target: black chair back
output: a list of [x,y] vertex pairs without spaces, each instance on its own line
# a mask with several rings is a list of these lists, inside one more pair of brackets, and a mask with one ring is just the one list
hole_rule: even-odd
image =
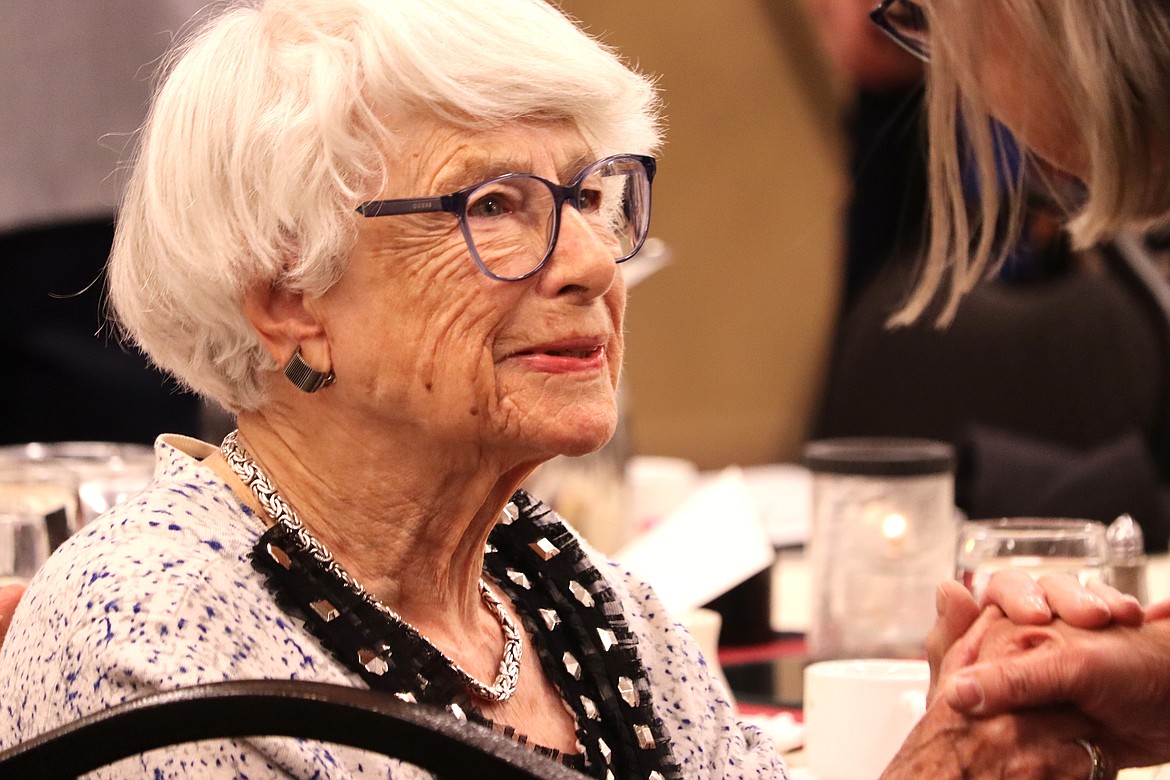
[[31,739],[0,754],[0,777],[73,778],[114,762],[149,750],[206,739],[279,736],[318,740],[367,750],[408,762],[441,777],[510,780],[584,780],[580,774],[480,725],[459,721],[443,710],[407,703],[380,692],[305,681],[256,680],[215,683],[149,695],[94,714]]

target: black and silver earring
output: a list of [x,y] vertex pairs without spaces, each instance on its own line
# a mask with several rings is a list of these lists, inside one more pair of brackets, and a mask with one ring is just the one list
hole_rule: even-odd
[[322,372],[312,368],[302,359],[299,346],[283,370],[284,374],[289,381],[299,389],[307,393],[313,393],[332,384],[336,379],[333,371]]

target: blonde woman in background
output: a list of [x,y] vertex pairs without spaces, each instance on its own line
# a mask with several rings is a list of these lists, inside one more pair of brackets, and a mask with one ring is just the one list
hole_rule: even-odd
[[[1063,189],[1069,231],[1077,245],[1085,248],[1127,230],[1144,231],[1170,223],[1170,2],[1163,0],[884,0],[871,15],[898,43],[927,62],[931,241],[918,285],[894,320],[895,325],[927,317],[946,324],[962,299],[997,264],[1013,236],[1026,183],[1014,180],[1002,199],[996,186],[980,186],[978,203],[969,208],[963,194],[962,166],[971,159],[982,183],[998,178],[992,117],[1023,146],[1040,175],[1073,178],[1080,186]],[[1097,735],[1087,743],[1091,780],[1108,777],[1116,768],[1170,762],[1170,605],[1149,608],[1141,625],[1110,625],[1100,632],[1076,629],[1050,618],[1093,598],[1069,581],[1045,580],[1043,588],[1021,575],[1008,575],[999,580],[1000,592],[1031,593],[1035,606],[1012,614],[1019,627],[993,607],[982,614],[965,590],[951,582],[939,593],[940,619],[930,638],[931,659],[944,676],[938,699],[969,715],[984,717],[1019,708],[1072,705],[1096,723]],[[906,745],[947,738],[924,727]],[[892,773],[913,761],[907,749],[891,768]],[[959,136],[967,138],[968,149],[959,149]]]
[[[1170,129],[1170,5],[1162,0],[1111,0],[1107,2],[1055,2],[1051,0],[883,0],[873,16],[900,44],[927,61],[931,238],[921,280],[894,323],[908,323],[926,314],[948,322],[963,295],[988,274],[1011,243],[1014,220],[1023,205],[1024,181],[1010,181],[1006,205],[996,186],[981,186],[979,203],[971,210],[964,194],[962,160],[970,153],[980,182],[997,181],[993,118],[1008,130],[1035,162],[1034,171],[1075,178],[1084,187],[1066,194],[1070,232],[1078,248],[1088,247],[1127,229],[1152,229],[1170,222],[1170,172],[1166,168]],[[960,125],[969,149],[960,150]],[[1010,217],[1002,225],[1005,204]]]

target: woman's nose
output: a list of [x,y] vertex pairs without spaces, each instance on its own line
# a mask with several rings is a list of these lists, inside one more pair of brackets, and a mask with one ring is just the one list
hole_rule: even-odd
[[581,213],[567,203],[562,206],[561,222],[556,245],[551,256],[539,275],[540,286],[549,295],[576,295],[586,299],[596,298],[604,294],[613,285],[618,273],[613,239],[609,240],[592,227]]

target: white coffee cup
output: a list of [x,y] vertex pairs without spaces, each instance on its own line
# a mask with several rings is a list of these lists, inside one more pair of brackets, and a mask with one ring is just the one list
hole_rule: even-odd
[[862,659],[825,661],[809,665],[804,671],[804,698],[805,752],[808,766],[817,780],[876,780],[893,757],[909,732],[924,713],[929,680],[929,667],[926,661],[906,660]]

